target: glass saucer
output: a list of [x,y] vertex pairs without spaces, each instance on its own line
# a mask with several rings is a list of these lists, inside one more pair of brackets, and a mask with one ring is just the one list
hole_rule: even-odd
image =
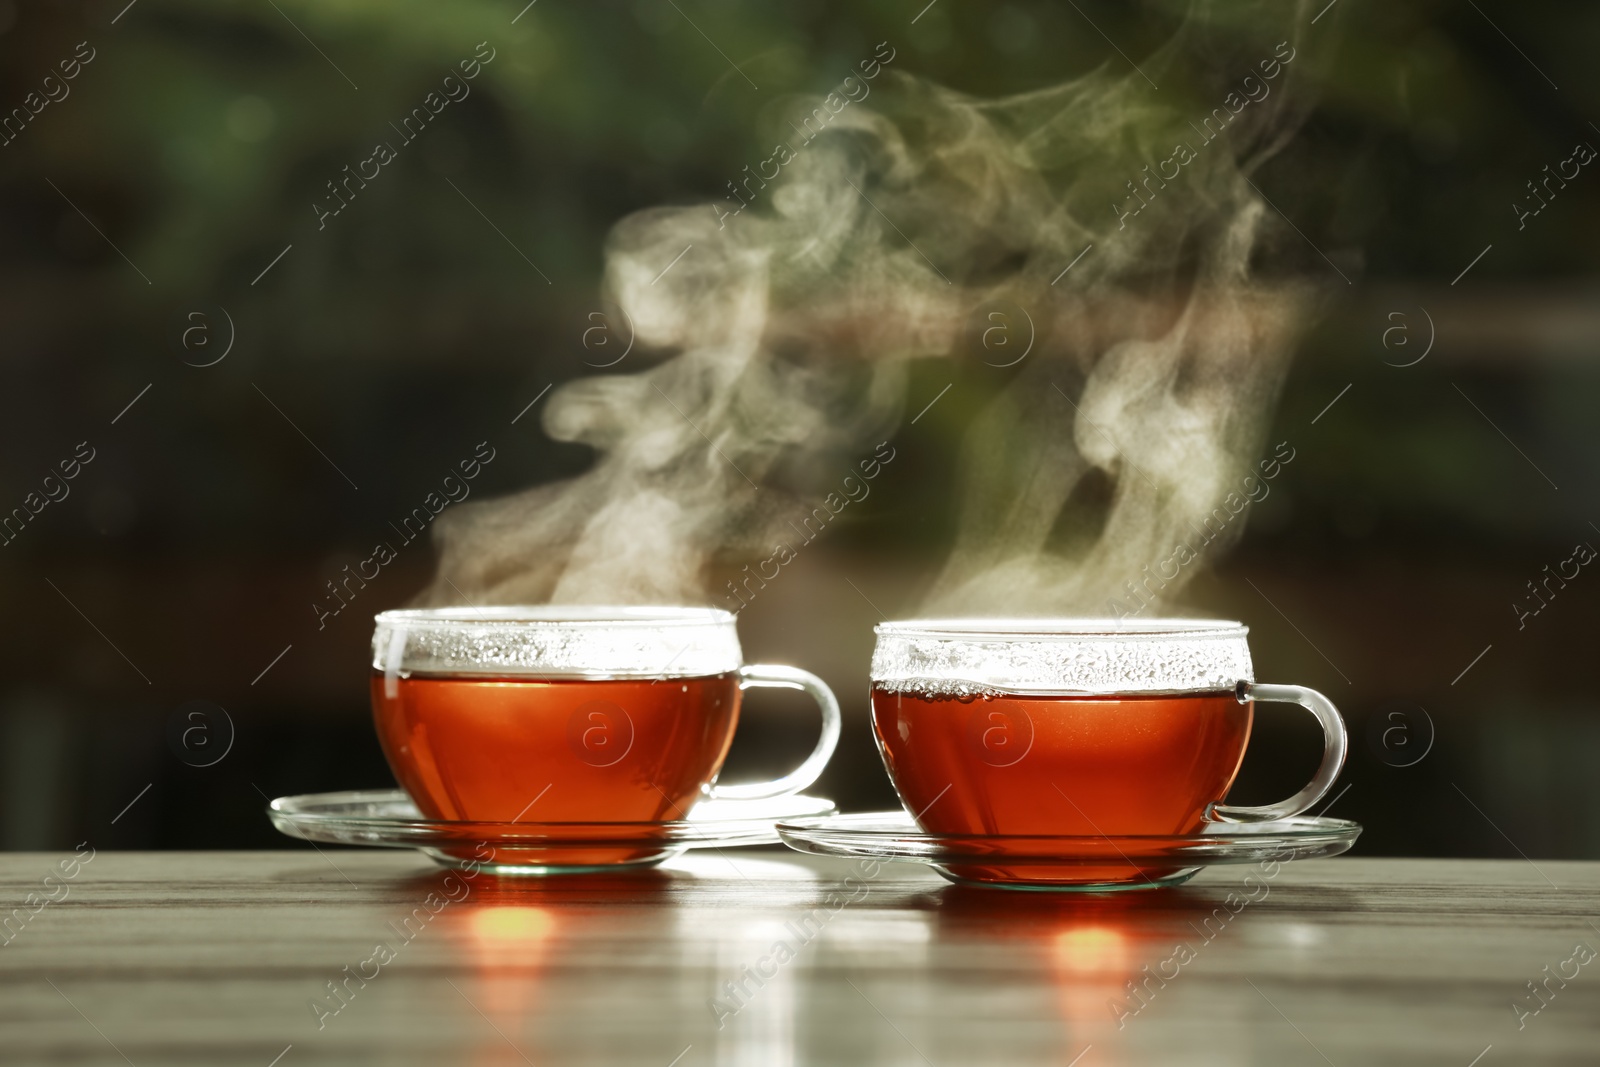
[[511,875],[581,873],[657,864],[692,848],[721,848],[778,843],[774,825],[778,820],[824,815],[835,810],[833,801],[799,794],[765,800],[707,800],[696,805],[686,820],[668,822],[610,823],[469,822],[426,819],[403,789],[339,792],[282,797],[271,801],[267,812],[275,828],[289,836],[319,843],[419,849],[444,866]]
[[1299,817],[1260,823],[1210,823],[1194,834],[1165,836],[1058,836],[948,835],[924,833],[904,811],[786,819],[777,824],[777,833],[787,846],[810,854],[924,863],[954,882],[1016,889],[1102,891],[1181,885],[1205,866],[1324,857],[1341,854],[1351,847],[1363,828],[1353,821],[1322,817]]

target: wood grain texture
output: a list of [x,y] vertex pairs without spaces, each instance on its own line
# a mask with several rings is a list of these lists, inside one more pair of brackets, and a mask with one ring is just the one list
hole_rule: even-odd
[[[0,1063],[252,1065],[362,1064],[904,1065],[1371,1064],[1592,1064],[1600,1062],[1600,962],[1573,963],[1575,945],[1600,949],[1600,863],[1336,859],[1204,872],[1185,888],[1098,896],[1016,893],[951,886],[920,867],[887,864],[875,871],[778,850],[693,854],[654,872],[556,880],[456,880],[413,853],[332,850],[235,853],[100,853],[63,881],[57,854],[0,856],[0,899],[12,912],[0,958]],[[1128,982],[1144,982],[1144,1000],[1130,997]],[[347,979],[341,1000],[327,986]]]

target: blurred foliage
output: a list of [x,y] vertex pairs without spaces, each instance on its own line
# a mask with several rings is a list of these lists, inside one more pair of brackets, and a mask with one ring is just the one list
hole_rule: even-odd
[[[480,3],[141,0],[125,12],[116,4],[7,5],[0,16],[0,95],[17,103],[81,39],[97,49],[65,100],[51,105],[0,155],[9,297],[7,454],[47,464],[71,424],[98,420],[153,376],[166,421],[149,447],[186,471],[181,480],[215,484],[219,448],[242,481],[285,489],[315,467],[271,468],[236,440],[238,419],[260,415],[256,393],[295,395],[299,424],[334,455],[373,457],[365,477],[384,492],[409,493],[396,473],[427,463],[486,420],[488,397],[514,412],[547,383],[587,373],[578,341],[594,307],[606,229],[625,213],[656,204],[716,199],[745,164],[765,156],[779,103],[790,93],[824,93],[881,39],[899,49],[901,67],[974,95],[1027,91],[1104,65],[1117,70],[1169,39],[1192,5],[961,3],[781,4],[655,0],[583,5]],[[1509,204],[1529,178],[1586,132],[1597,90],[1573,82],[1555,92],[1539,70],[1565,81],[1586,68],[1577,46],[1600,14],[1531,4],[1491,14],[1456,4],[1359,5],[1340,0],[1311,29],[1339,53],[1312,124],[1264,182],[1315,245],[1360,266],[1366,280],[1446,281],[1489,241],[1498,244],[1473,281],[1586,273],[1595,251],[1569,236],[1599,223],[1600,199],[1577,182],[1552,216],[1516,233]],[[1471,489],[1494,444],[1447,405],[1432,408],[1413,432],[1345,440],[1351,467],[1380,473],[1368,490],[1404,508],[1426,484],[1430,506],[1506,530]],[[345,211],[319,231],[313,203],[401,119],[485,40],[497,58]],[[184,516],[156,538],[183,541],[196,524],[227,522],[234,537],[260,526],[247,497],[222,488],[202,515],[156,483],[133,493],[168,497],[146,520]],[[185,312],[221,306],[239,326],[235,351],[207,379],[180,365]],[[1378,329],[1341,320],[1338,308],[1304,374],[1371,352]],[[548,445],[503,470],[509,486],[577,469],[582,450]],[[929,427],[962,427],[993,390],[980,381],[953,396]],[[294,513],[358,512],[320,473]],[[1548,421],[1543,409],[1501,413],[1574,449],[1568,418]],[[272,533],[313,542],[327,533],[321,521]],[[1245,21],[1251,4],[1218,4],[1215,19]],[[1354,459],[1377,439],[1383,461]],[[294,247],[258,282],[251,282],[289,244]]]

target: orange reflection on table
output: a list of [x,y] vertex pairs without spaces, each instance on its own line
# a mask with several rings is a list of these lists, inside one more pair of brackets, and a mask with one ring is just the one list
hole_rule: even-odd
[[1057,930],[1049,940],[1049,953],[1055,972],[1063,1019],[1077,1032],[1096,1032],[1113,1023],[1109,1005],[1123,990],[1132,976],[1132,948],[1129,936],[1117,927],[1093,922],[1085,924],[1074,923]]
[[1142,978],[1141,966],[1174,927],[1176,901],[1168,892],[1099,894],[1010,892],[959,886],[942,889],[938,905],[940,941],[1013,942],[1053,987],[1054,1008],[1063,1025],[1062,1063],[1068,1063],[1092,1044],[1093,1052],[1082,1064],[1108,1067],[1127,1061],[1113,1005],[1129,996],[1129,987]]
[[[507,1040],[490,1036],[475,1047],[472,1062],[481,1065],[522,1062],[522,1054],[528,1051],[517,1035],[524,1030],[524,1021],[538,1004],[543,963],[558,923],[552,910],[530,905],[485,905],[462,910],[451,917],[447,929],[474,973],[474,981],[461,983],[460,991]],[[507,1044],[514,1041],[520,1048],[514,1049]]]

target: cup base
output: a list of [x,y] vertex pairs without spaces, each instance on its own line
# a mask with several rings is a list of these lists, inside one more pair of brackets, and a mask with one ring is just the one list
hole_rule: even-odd
[[641,854],[636,850],[620,851],[614,856],[590,849],[580,856],[535,854],[521,860],[512,850],[497,849],[495,862],[483,863],[471,855],[452,855],[450,850],[427,848],[421,850],[438,864],[449,869],[468,870],[497,877],[536,878],[604,873],[652,867],[681,854],[686,849],[674,848]]
[[1120,875],[1110,871],[1053,871],[1030,867],[946,867],[932,864],[934,871],[953,883],[974,888],[999,889],[1028,892],[1107,893],[1163,888],[1180,885],[1190,880],[1201,869],[1197,867],[1175,870],[1147,870],[1125,867]]

